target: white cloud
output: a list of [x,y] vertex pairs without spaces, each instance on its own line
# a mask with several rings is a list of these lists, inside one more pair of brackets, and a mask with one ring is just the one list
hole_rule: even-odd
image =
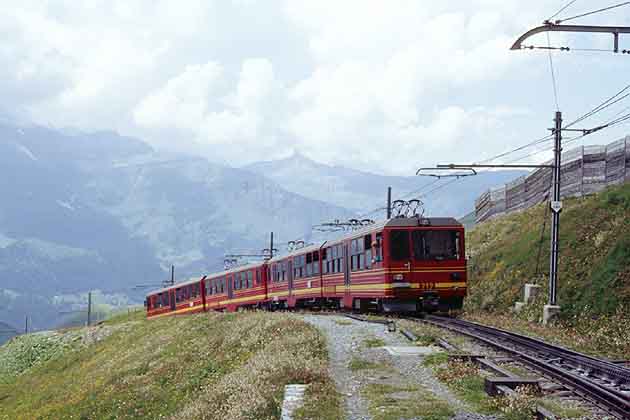
[[156,127],[172,127],[190,130],[202,123],[207,111],[210,95],[216,90],[222,75],[222,69],[220,65],[214,62],[209,62],[203,65],[188,65],[183,72],[171,79],[161,88],[144,98],[134,110],[134,118],[138,125]]
[[[552,104],[546,53],[508,51],[513,38],[558,9],[544,0],[529,2],[526,8],[517,0],[434,1],[328,0],[244,0],[222,1],[192,0],[173,1],[123,0],[88,2],[23,0],[20,4],[0,5],[0,31],[7,38],[0,47],[0,112],[9,112],[46,124],[92,129],[110,128],[145,138],[154,145],[193,152],[235,165],[284,155],[293,148],[321,161],[409,174],[420,161],[428,164],[460,157],[466,161],[497,153],[545,133]],[[599,74],[623,74],[623,62],[565,54],[556,58],[561,98],[566,113],[579,114],[618,89],[613,78]],[[553,36],[553,41],[564,43],[570,38]],[[619,12],[620,23],[629,17]]]
[[222,84],[222,68],[216,63],[211,62],[201,66],[189,66],[180,74],[167,81],[163,87],[145,97],[134,110],[135,120],[139,125],[154,129],[164,128],[168,129],[175,128],[191,133],[200,150],[206,150],[211,158],[244,162],[256,160],[256,153],[261,153],[275,145],[274,122],[277,111],[271,104],[282,98],[283,88],[276,79],[272,65],[267,59],[251,58],[243,61],[238,79],[233,87]]

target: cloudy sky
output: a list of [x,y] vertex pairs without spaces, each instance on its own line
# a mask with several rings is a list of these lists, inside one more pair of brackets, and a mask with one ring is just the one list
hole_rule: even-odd
[[[528,1],[506,0],[427,1],[316,0],[312,1],[250,0],[98,0],[77,2],[73,0],[24,1],[0,4],[0,115],[5,119],[86,130],[109,129],[140,137],[158,148],[197,154],[234,166],[286,156],[296,150],[318,161],[393,174],[412,174],[419,165],[478,161],[545,135],[555,110],[547,52],[541,51],[508,51],[516,37],[557,11],[567,0]],[[630,83],[630,55],[571,51],[554,53],[559,103],[567,121],[574,119]],[[587,48],[611,48],[611,36],[551,35],[551,44]],[[570,23],[630,25],[630,6],[578,20]],[[566,17],[606,6],[611,2],[579,0],[559,16]],[[630,132],[629,124],[586,138],[587,143],[606,143]],[[628,101],[584,123],[587,127],[609,119],[629,105]],[[544,46],[547,41],[543,34],[529,41]],[[622,48],[630,47],[630,36],[622,37]],[[527,159],[541,160],[549,156],[543,153]]]

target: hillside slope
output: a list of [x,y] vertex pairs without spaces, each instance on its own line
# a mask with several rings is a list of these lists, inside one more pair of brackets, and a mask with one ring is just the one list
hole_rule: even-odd
[[[630,183],[612,188],[592,196],[565,200],[560,225],[560,252],[558,297],[564,319],[605,316],[630,307]],[[539,304],[546,300],[547,275],[549,268],[549,217],[546,204],[478,225],[467,234],[467,244],[470,257],[469,270],[470,289],[466,305],[469,310],[504,311],[520,299],[522,286],[527,282],[538,282],[544,289]],[[542,226],[546,218],[547,222],[538,257]],[[537,264],[542,275],[536,276]]]
[[147,321],[141,311],[128,317],[127,313],[96,327],[37,333],[17,337],[0,348],[0,419],[129,419],[133,418],[194,419],[275,419],[279,417],[284,385],[290,383],[311,383],[300,418],[309,418],[313,411],[321,411],[326,418],[339,419],[339,397],[327,374],[327,353],[325,340],[315,328],[288,314],[258,313],[224,314],[212,313]]

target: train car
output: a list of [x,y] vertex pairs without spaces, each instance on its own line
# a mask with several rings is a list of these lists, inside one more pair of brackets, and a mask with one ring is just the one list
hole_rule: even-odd
[[371,309],[387,312],[432,311],[439,309],[461,308],[466,291],[466,261],[464,249],[464,227],[453,218],[423,218],[414,217],[390,219],[370,226],[324,245],[322,256],[323,300],[332,306],[364,310]]
[[268,293],[266,306],[272,309],[282,309],[286,308],[320,306],[322,298],[321,277],[321,259],[322,245],[311,245],[294,250],[289,254],[274,258],[267,262],[268,280]]
[[267,277],[266,268],[264,263],[257,263],[236,267],[229,270],[213,274],[206,276],[205,285],[206,306],[208,310],[234,311],[240,308],[262,308],[267,298]]
[[154,318],[163,316],[201,312],[205,311],[205,292],[204,285],[205,277],[200,278],[196,277],[184,282],[148,293],[145,303],[148,318]]
[[327,307],[388,312],[407,312],[444,310],[461,308],[467,291],[467,281],[464,232],[463,226],[453,218],[431,218],[412,217],[390,219],[358,230],[338,239],[297,249],[286,255],[273,258],[266,262],[237,267],[152,292],[146,298],[148,318],[172,314],[188,313],[207,310],[232,311],[244,308],[285,309],[300,307]]

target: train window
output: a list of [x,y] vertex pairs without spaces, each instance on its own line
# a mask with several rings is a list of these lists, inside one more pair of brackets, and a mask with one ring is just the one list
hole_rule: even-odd
[[177,288],[175,292],[175,302],[178,303],[181,301],[181,289],[179,288]]
[[409,239],[409,232],[405,230],[392,230],[390,233],[390,246],[391,258],[398,261],[405,260],[410,258]]
[[314,275],[318,275],[319,273],[319,253],[316,251],[317,252],[313,252],[313,256],[312,273]]
[[372,251],[371,247],[369,248],[367,248],[365,252],[365,268],[367,269],[371,269],[372,265]]
[[260,271],[258,268],[255,272],[255,284],[258,285],[260,284]]
[[252,271],[248,271],[247,274],[248,286],[246,287],[251,288],[253,287],[253,273]]
[[352,255],[351,258],[351,269],[352,271],[356,271],[357,269],[357,255]]
[[382,261],[383,257],[382,252],[382,247],[383,241],[382,232],[381,234],[380,232],[376,234],[375,247],[375,262],[379,262]]
[[459,259],[459,232],[455,231],[439,230],[417,230],[412,233],[413,249],[415,258],[421,260],[448,260]]
[[372,239],[371,234],[369,234],[364,236],[363,241],[364,245],[363,245],[365,250],[371,249],[372,245]]

